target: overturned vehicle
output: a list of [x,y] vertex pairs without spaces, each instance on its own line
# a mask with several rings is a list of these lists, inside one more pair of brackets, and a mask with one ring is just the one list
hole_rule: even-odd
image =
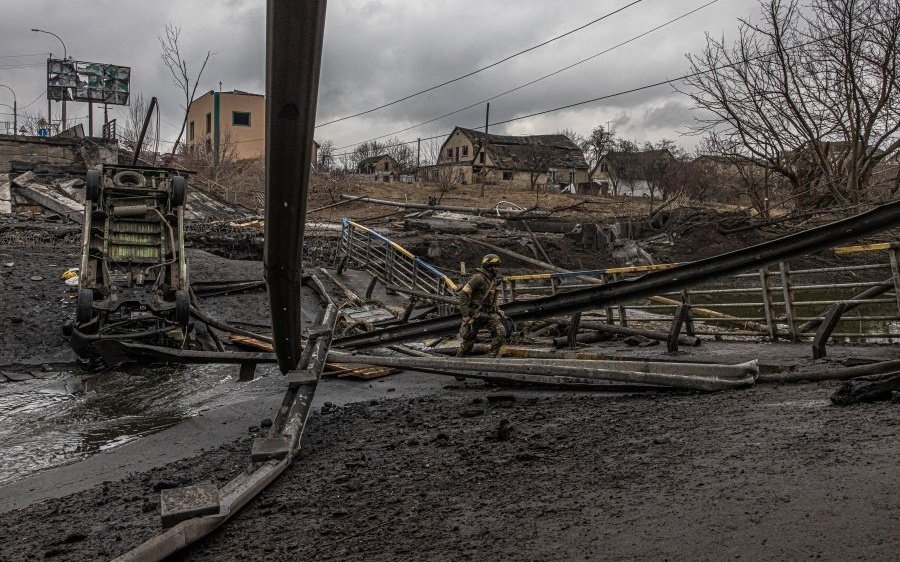
[[188,178],[174,169],[133,166],[104,165],[100,170],[89,170],[86,177],[81,270],[77,294],[75,323],[71,328],[70,339],[73,349],[82,357],[97,357],[93,343],[110,339],[134,341],[172,347],[184,347],[188,340],[191,305],[184,245],[184,207]]

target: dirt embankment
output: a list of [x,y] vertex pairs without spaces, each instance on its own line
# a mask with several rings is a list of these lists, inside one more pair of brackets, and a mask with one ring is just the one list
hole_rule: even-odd
[[[760,559],[894,560],[900,544],[895,528],[900,517],[900,476],[895,467],[900,454],[898,406],[886,403],[844,408],[829,406],[830,384],[758,387],[742,391],[704,395],[683,393],[631,395],[515,393],[515,402],[493,403],[498,393],[480,386],[412,400],[391,400],[325,408],[311,418],[300,460],[216,534],[180,555],[177,560],[481,560],[666,559],[685,560]],[[121,553],[158,531],[158,488],[181,483],[227,480],[242,468],[250,444],[240,441],[192,459],[65,498],[0,515],[1,560],[48,557],[57,560],[97,559]]]

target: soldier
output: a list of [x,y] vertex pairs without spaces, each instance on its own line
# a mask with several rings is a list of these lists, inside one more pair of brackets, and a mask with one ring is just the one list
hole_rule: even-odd
[[506,331],[500,319],[502,314],[497,305],[496,274],[496,268],[500,263],[500,258],[494,254],[488,254],[483,257],[480,267],[461,290],[459,294],[459,306],[463,319],[459,334],[462,340],[457,356],[461,357],[466,355],[473,349],[479,329],[487,328],[491,334],[490,354],[495,357],[505,342]]

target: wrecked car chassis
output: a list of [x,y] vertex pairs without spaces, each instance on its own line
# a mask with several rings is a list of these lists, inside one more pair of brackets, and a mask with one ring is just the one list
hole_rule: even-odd
[[140,340],[170,346],[181,346],[186,343],[190,313],[190,299],[184,245],[184,218],[183,211],[188,179],[172,169],[129,166],[105,165],[98,170],[89,170],[86,179],[81,264],[76,304],[76,318],[70,334],[72,348],[83,357],[97,356],[93,342],[110,339]]

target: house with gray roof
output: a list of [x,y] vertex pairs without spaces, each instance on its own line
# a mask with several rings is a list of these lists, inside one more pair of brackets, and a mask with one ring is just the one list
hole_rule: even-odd
[[419,172],[420,181],[435,181],[449,168],[459,184],[475,184],[483,182],[487,184],[520,188],[576,186],[588,182],[589,167],[580,148],[566,136],[560,134],[519,136],[497,135],[460,127],[456,127],[441,146],[439,157],[434,165],[422,167]]

